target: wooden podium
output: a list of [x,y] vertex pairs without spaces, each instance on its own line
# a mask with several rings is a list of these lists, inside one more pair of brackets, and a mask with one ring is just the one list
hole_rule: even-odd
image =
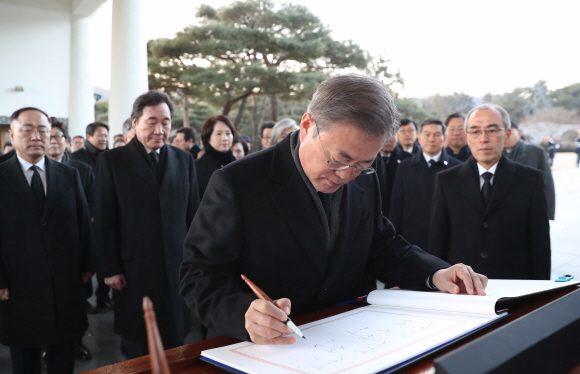
[[[572,287],[532,297],[525,302],[510,309],[510,315],[486,328],[475,333],[396,371],[396,373],[435,373],[433,365],[434,360],[491,332],[573,292],[580,292],[579,287]],[[229,372],[200,360],[200,355],[202,351],[240,342],[238,340],[226,337],[218,337],[210,339],[165,351],[171,374],[224,374]],[[139,358],[92,370],[84,373],[91,374],[124,374],[151,373],[150,356],[145,356]],[[298,325],[314,321],[351,310],[359,308],[365,304],[338,306],[302,315],[292,316],[293,321]],[[580,357],[577,357],[577,365],[568,372],[568,374],[580,374]]]

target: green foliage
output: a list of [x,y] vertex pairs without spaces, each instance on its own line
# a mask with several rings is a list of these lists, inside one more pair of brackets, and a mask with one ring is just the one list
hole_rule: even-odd
[[424,99],[422,102],[422,107],[426,112],[431,113],[431,116],[444,120],[450,114],[457,112],[466,114],[474,105],[473,97],[472,97],[462,92],[458,93],[454,92],[453,95],[445,95],[437,94]]
[[108,101],[100,101],[95,103],[95,121],[98,122],[102,122],[108,124]]
[[395,94],[394,99],[395,104],[399,111],[401,119],[404,118],[410,118],[416,121],[420,121],[425,118],[433,116],[434,115],[420,107],[418,103],[414,100],[409,98],[401,98],[396,95]]
[[304,6],[288,4],[278,7],[268,0],[245,0],[215,10],[210,5],[202,5],[197,13],[199,24],[189,27],[178,33],[174,39],[160,39],[149,41],[148,46],[150,87],[161,89],[198,100],[202,100],[219,107],[223,107],[222,112],[228,116],[233,104],[253,94],[262,95],[276,94],[283,100],[299,100],[309,97],[320,82],[326,78],[331,71],[348,68],[366,69],[371,57],[352,41],[340,42],[332,39],[328,28]]
[[574,110],[580,113],[580,83],[577,83],[555,90],[548,94],[548,99],[554,107],[562,107],[569,110]]

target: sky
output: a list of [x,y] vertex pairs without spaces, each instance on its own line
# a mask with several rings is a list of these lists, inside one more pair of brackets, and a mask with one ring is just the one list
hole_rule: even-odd
[[[545,80],[550,91],[580,81],[580,54],[577,25],[580,19],[580,2],[557,0],[538,2],[514,0],[463,1],[363,0],[350,1],[338,0],[294,0],[293,3],[305,5],[331,29],[335,40],[352,40],[374,56],[382,55],[388,60],[393,72],[400,71],[405,82],[404,87],[395,87],[395,91],[405,97],[425,97],[439,93],[445,95],[460,91],[473,96],[482,96],[486,93],[499,94],[511,91],[515,88],[533,86],[538,80]],[[200,4],[206,3],[218,8],[233,2],[221,0],[202,1],[196,0],[143,0],[146,39],[170,38],[187,26],[195,22],[195,13]],[[109,0],[91,17],[92,78],[95,86],[109,88],[110,81],[111,0]]]

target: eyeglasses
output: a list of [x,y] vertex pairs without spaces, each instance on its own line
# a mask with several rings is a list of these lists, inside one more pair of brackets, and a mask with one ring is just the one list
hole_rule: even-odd
[[486,129],[477,129],[466,131],[468,137],[472,138],[473,139],[478,139],[482,134],[486,134],[484,135],[490,137],[496,136],[501,132],[499,131],[505,130],[505,128],[493,127],[492,128]]
[[345,170],[349,168],[353,169],[352,171],[356,174],[368,175],[369,174],[375,173],[375,169],[371,167],[364,167],[352,166],[344,162],[336,161],[330,161],[326,155],[326,153],[324,149],[320,138],[320,134],[316,122],[315,125],[317,135],[324,155],[327,161],[327,167],[332,170]]
[[40,136],[44,136],[49,133],[48,129],[43,127],[37,128],[33,128],[29,126],[27,126],[20,129],[21,132],[26,135],[32,135],[34,131],[35,132]]
[[65,137],[64,134],[55,134],[50,136],[50,140],[52,141],[53,139],[57,141],[57,142],[61,140]]

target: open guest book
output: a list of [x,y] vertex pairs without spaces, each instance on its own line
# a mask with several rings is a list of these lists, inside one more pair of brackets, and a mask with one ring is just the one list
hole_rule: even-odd
[[384,373],[392,371],[435,351],[506,316],[507,312],[501,311],[501,299],[518,298],[563,287],[569,287],[580,282],[559,283],[551,281],[517,280],[490,280],[486,289],[487,296],[455,295],[438,292],[428,292],[397,290],[376,290],[368,295],[367,301],[370,305],[317,321],[299,326],[306,339],[297,339],[297,344],[281,346],[266,346],[245,342],[219,348],[203,351],[201,359],[223,367],[232,372],[260,374],[295,373],[327,374],[332,373]]

